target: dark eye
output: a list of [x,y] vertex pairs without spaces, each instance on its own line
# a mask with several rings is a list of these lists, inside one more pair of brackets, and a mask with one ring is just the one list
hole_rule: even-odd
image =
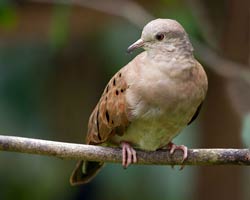
[[163,33],[159,33],[154,37],[159,41],[163,40],[165,36],[164,35]]

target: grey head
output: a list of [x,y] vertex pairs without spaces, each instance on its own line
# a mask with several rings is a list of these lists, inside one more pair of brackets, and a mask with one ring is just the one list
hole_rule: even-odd
[[193,49],[187,34],[183,27],[175,20],[169,19],[157,19],[150,21],[143,29],[141,36],[142,37],[130,46],[129,47],[127,51],[131,52],[135,49],[142,47],[144,49],[148,51],[155,50],[162,52],[168,52],[183,51],[192,53]]

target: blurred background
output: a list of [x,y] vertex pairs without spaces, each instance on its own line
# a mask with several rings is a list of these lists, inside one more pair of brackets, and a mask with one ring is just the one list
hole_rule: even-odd
[[[129,1],[125,0],[74,0],[70,1],[50,0],[0,0],[0,134],[78,143],[84,142],[88,118],[98,100],[105,85],[114,73],[132,59],[138,52],[131,55],[125,53],[126,48],[140,37],[141,29],[147,22],[154,18],[170,18],[178,20],[185,28],[192,39],[196,56],[205,68],[209,79],[209,91],[201,113],[197,120],[173,141],[178,144],[184,144],[191,148],[247,148],[250,144],[250,71],[250,2],[246,0],[162,0],[158,1],[142,0]],[[18,199],[22,200],[37,199],[144,199],[195,199],[246,200],[250,199],[250,169],[246,167],[217,166],[209,167],[185,167],[184,171],[173,170],[168,166],[132,166],[124,171],[120,164],[108,164],[89,185],[77,187],[71,187],[68,180],[76,161],[60,160],[55,158],[4,152],[0,152],[0,200]]]

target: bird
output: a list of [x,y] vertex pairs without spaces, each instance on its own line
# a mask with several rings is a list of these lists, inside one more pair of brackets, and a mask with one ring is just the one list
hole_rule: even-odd
[[[194,121],[198,115],[208,89],[208,82],[206,74],[202,66],[195,58],[193,54],[193,47],[187,34],[182,25],[175,20],[158,18],[151,21],[145,25],[142,31],[141,36],[138,40],[128,47],[127,52],[130,53],[140,48],[145,49],[131,61],[117,72],[110,80],[106,86],[100,98],[89,119],[86,140],[86,144],[92,145],[111,146],[118,146],[122,148],[122,165],[125,169],[131,164],[137,162],[136,149],[151,151],[167,148],[172,155],[177,149],[183,150],[183,162],[187,159],[188,153],[187,147],[183,145],[175,145],[172,141],[183,129]],[[103,166],[104,162],[86,161],[79,161],[70,178],[71,185],[85,184],[89,182],[93,179]]]

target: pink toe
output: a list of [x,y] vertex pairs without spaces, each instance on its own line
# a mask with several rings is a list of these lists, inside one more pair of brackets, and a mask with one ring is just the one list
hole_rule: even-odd
[[122,147],[122,165],[125,169],[126,168],[132,163],[136,163],[137,162],[136,151],[131,147],[129,143],[125,142],[123,142],[121,143]]
[[127,167],[131,164],[132,160],[132,153],[129,147],[126,148],[127,152],[127,160],[126,167]]
[[185,161],[187,159],[188,155],[188,150],[186,146],[182,145],[181,144],[180,148],[183,152],[183,161]]
[[178,149],[183,151],[183,158],[182,162],[183,162],[187,159],[188,155],[188,148],[186,146],[182,145],[178,146],[174,144],[171,142],[168,144],[168,148],[170,149],[170,155],[172,155],[175,151],[176,150]]
[[122,165],[125,169],[126,165],[126,149],[124,144],[122,147]]
[[132,150],[133,159],[133,163],[136,163],[137,161],[136,151],[132,148],[131,150]]

